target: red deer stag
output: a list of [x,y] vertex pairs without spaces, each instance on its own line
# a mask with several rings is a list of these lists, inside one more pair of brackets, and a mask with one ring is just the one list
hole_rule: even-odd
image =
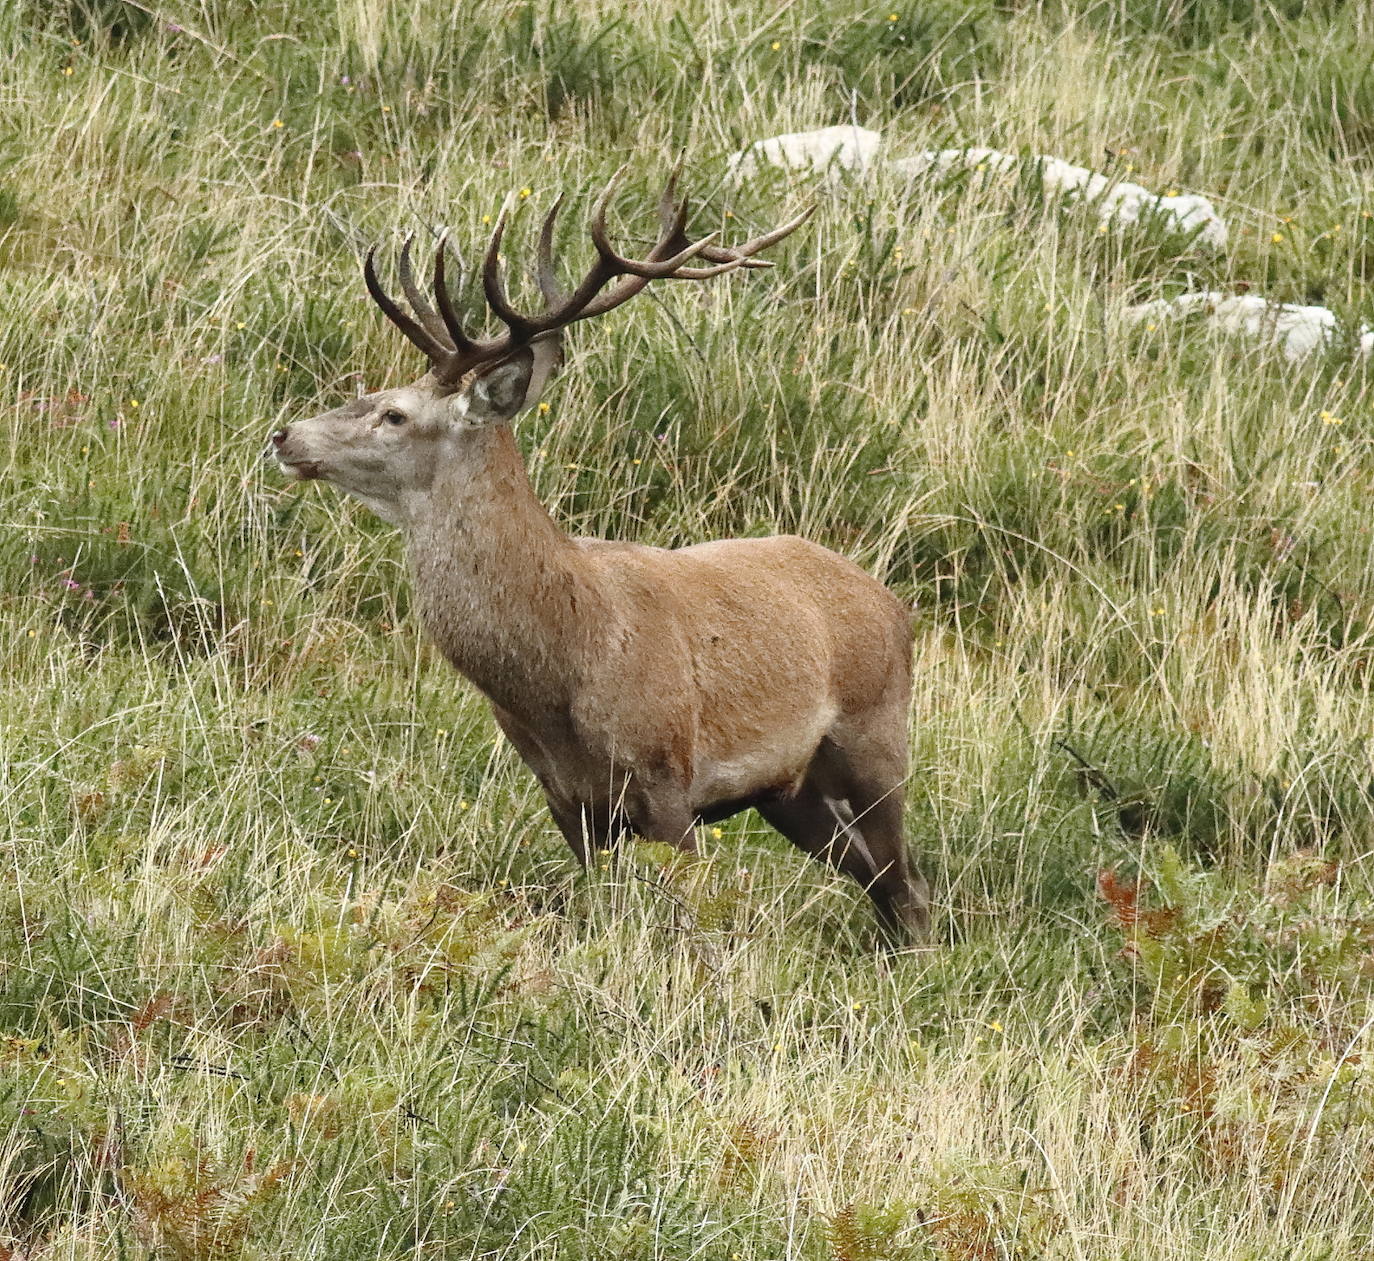
[[716,541],[675,549],[569,537],[534,495],[509,422],[537,402],[559,361],[562,328],[610,312],[657,279],[702,280],[741,268],[770,265],[752,257],[799,227],[807,213],[731,250],[686,236],[687,202],[675,203],[675,178],[662,194],[660,239],[641,261],[623,257],[609,242],[605,218],[615,179],[598,198],[589,223],[597,260],[571,293],[560,288],[551,254],[558,203],[546,217],[539,235],[536,276],[547,309],[527,315],[511,306],[499,272],[505,215],[491,235],[481,276],[487,305],[506,327],[495,336],[473,337],[460,322],[445,276],[445,242],[433,254],[432,299],[415,283],[408,240],[400,253],[399,276],[411,312],[383,291],[370,252],[364,266],[365,285],[378,307],[429,359],[429,371],[412,384],[368,394],[317,417],[294,421],[270,435],[280,467],[299,479],[329,480],[404,531],[422,621],[448,660],[489,698],[496,720],[542,785],[553,817],[579,861],[627,831],[691,851],[696,823],[719,820],[751,807],[802,850],[852,876],[866,889],[888,929],[907,940],[923,940],[928,930],[928,886],[908,865],[902,823],[910,681],[910,623],[901,600],[850,561],[814,543],[789,536]]

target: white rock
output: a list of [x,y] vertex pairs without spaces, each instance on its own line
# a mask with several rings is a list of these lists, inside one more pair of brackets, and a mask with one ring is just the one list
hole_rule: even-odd
[[1171,218],[1179,229],[1198,232],[1198,239],[1213,248],[1224,249],[1228,239],[1226,225],[1207,198],[1197,195],[1158,196],[1139,184],[1113,181],[1106,176],[1048,155],[1035,155],[1024,159],[993,149],[976,147],[923,152],[912,157],[888,161],[886,169],[900,176],[915,177],[931,172],[959,169],[1010,174],[1026,163],[1038,163],[1044,189],[1064,195],[1071,195],[1093,203],[1102,222],[1131,222],[1153,215]]
[[[1252,337],[1278,346],[1289,361],[1296,361],[1324,348],[1342,329],[1335,313],[1325,307],[1270,302],[1259,295],[1228,296],[1216,291],[1201,291],[1129,306],[1123,312],[1124,319],[1133,324],[1151,320],[1163,321],[1178,319],[1195,312],[1203,312],[1220,331]],[[1356,353],[1366,356],[1374,352],[1374,331],[1361,324]]]
[[756,175],[762,168],[769,166],[795,170],[842,170],[862,172],[872,165],[881,142],[880,133],[851,125],[842,125],[806,132],[784,134],[759,141],[730,157],[727,162],[730,177],[737,182]]

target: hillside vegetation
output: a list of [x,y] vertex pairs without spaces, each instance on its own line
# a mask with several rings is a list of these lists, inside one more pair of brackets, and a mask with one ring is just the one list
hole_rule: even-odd
[[[1374,1256],[1374,607],[1370,370],[1342,340],[1301,363],[1193,320],[1125,328],[1124,306],[1200,287],[1331,306],[1351,328],[1374,319],[1374,13],[1356,0],[1103,0],[735,3],[713,0],[11,0],[0,13],[0,753],[0,1258],[404,1258],[715,1261],[1349,1260]],[[701,228],[739,237],[819,199],[816,217],[774,252],[776,268],[658,292],[571,333],[566,370],[519,432],[538,491],[569,530],[665,545],[786,529],[838,548],[885,578],[916,610],[909,837],[935,889],[936,951],[885,955],[863,893],[794,852],[751,813],[704,832],[699,860],[640,845],[580,875],[527,774],[475,695],[426,646],[412,612],[398,535],[326,486],[290,484],[259,457],[269,428],[420,373],[418,357],[365,299],[359,246],[441,223],[473,254],[508,195],[523,203],[505,249],[514,275],[531,255],[536,211],[568,193],[559,245],[569,271],[589,259],[585,210],[614,169],[631,164],[612,211],[619,241],[648,239],[657,187],[681,153]],[[1020,179],[723,181],[726,155],[757,138],[849,121],[881,130],[892,156],[961,144],[1056,155],[1153,188],[1206,194],[1231,227],[1220,253],[1158,223],[1116,228]]]

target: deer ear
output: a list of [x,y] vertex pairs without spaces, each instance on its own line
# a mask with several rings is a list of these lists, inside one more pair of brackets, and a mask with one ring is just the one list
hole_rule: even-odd
[[561,339],[557,333],[546,335],[483,371],[458,397],[459,416],[464,424],[475,426],[505,422],[537,403],[547,383],[561,362]]

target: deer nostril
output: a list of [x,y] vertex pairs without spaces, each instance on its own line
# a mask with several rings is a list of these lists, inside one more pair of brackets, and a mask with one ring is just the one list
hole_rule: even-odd
[[271,434],[271,442],[276,447],[281,447],[287,439],[288,431],[286,426],[278,429]]

